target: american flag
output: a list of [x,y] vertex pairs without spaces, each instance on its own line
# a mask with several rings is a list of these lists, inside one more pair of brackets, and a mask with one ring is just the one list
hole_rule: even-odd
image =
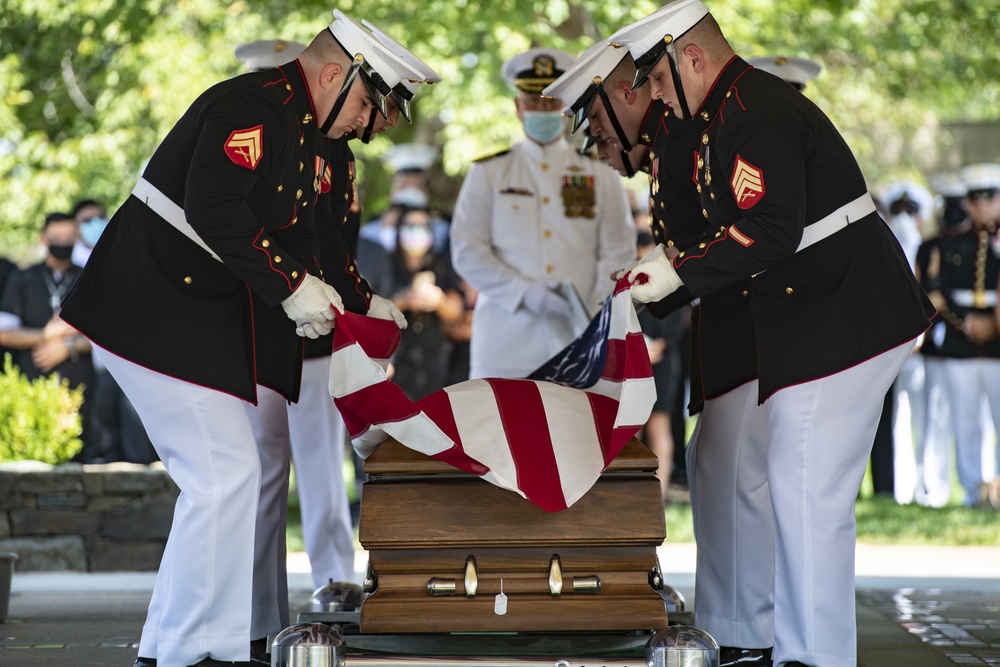
[[586,493],[617,454],[647,420],[656,397],[650,362],[626,280],[622,279],[583,335],[532,374],[532,379],[476,379],[452,385],[415,402],[385,376],[388,362],[400,340],[400,331],[393,322],[350,313],[338,315],[331,366],[330,392],[342,414],[356,451],[364,458],[389,437],[408,447],[434,457],[520,495],[547,511],[565,510]]

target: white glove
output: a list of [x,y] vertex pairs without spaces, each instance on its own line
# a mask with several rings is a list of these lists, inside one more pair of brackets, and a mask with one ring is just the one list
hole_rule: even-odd
[[296,333],[301,336],[315,338],[329,333],[333,328],[337,312],[343,312],[344,308],[341,297],[334,288],[312,275],[307,273],[297,289],[281,303],[288,317],[296,323]]
[[657,257],[661,256],[665,256],[666,252],[663,244],[659,244],[645,253],[641,259],[633,262],[626,267],[618,270],[611,274],[611,279],[616,282],[626,275],[641,263],[651,261]]
[[396,305],[390,300],[373,294],[367,315],[375,318],[394,321],[400,329],[405,329],[408,325],[406,318]]
[[529,286],[523,298],[523,304],[526,309],[536,314],[556,317],[569,318],[572,314],[572,309],[568,300],[553,290],[545,282],[533,282]]
[[[647,262],[642,262],[628,272],[628,279],[631,284],[631,298],[636,301],[646,303],[658,301],[671,294],[681,287],[683,283],[673,266],[672,261],[664,254]],[[635,280],[640,275],[644,275],[648,278],[644,284],[636,284]]]

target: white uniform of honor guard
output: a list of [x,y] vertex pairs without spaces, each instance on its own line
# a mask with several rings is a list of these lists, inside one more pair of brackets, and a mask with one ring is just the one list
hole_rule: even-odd
[[505,151],[479,160],[471,167],[458,198],[452,224],[452,257],[457,272],[479,291],[473,319],[470,377],[525,377],[573,340],[578,333],[571,324],[572,309],[569,301],[556,290],[562,282],[570,281],[591,310],[596,310],[613,287],[609,274],[634,256],[635,232],[624,188],[618,175],[606,165],[582,155],[564,138],[565,121],[559,101],[539,95],[574,62],[571,55],[554,49],[531,49],[504,62],[503,77],[518,89],[517,108],[528,138]]

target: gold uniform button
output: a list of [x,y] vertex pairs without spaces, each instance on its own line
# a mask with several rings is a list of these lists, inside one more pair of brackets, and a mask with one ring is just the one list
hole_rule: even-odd
[[307,124],[311,122],[312,118],[311,114],[306,113],[303,119],[303,124]]
[[300,145],[304,144],[304,137],[300,137]]
[[299,274],[298,273],[297,271],[293,271],[291,275],[291,276],[293,279],[297,279]]
[[710,117],[708,113],[703,111],[701,114],[702,119],[706,121],[707,121],[711,118]]
[[298,219],[295,215],[291,221],[291,224],[296,224]]
[[184,283],[187,284],[191,284],[193,281],[192,277],[188,276],[186,276],[183,280]]
[[703,249],[706,248],[707,244],[703,242],[699,244],[699,249]]
[[287,90],[291,91],[292,89],[291,85],[287,83],[286,84],[286,90]]
[[645,142],[649,142],[650,140],[650,136],[647,134],[649,133],[643,133],[642,138],[642,140]]
[[300,199],[302,195],[302,191],[301,189],[297,189],[296,192],[296,199]]
[[717,199],[716,198],[714,194],[715,193],[710,193],[710,198],[713,200]]
[[549,167],[548,163],[544,162],[540,164],[540,166],[543,171],[548,169]]
[[661,209],[665,208],[665,204],[662,200],[659,204],[659,205]]
[[652,151],[651,150],[649,154],[650,158],[651,159],[655,159],[655,153]]
[[349,222],[348,221],[348,216],[344,216],[343,221],[345,223]]
[[281,256],[277,256],[277,254],[274,258],[274,262],[277,263],[281,263],[282,261],[282,260]]
[[344,195],[344,197],[345,201],[349,199],[349,194],[345,192]]
[[549,203],[549,199],[547,196],[543,196],[542,201],[543,204],[545,204]]
[[696,187],[697,192],[701,194],[702,188],[701,184],[697,184]]
[[709,216],[707,210],[703,209],[702,212],[704,218],[705,216],[706,220]]
[[553,233],[549,230],[548,229],[544,230],[544,237],[546,238],[550,238],[552,234]]
[[721,232],[716,232],[715,237],[715,238],[719,238],[720,237],[722,233]]
[[261,245],[265,248],[269,247],[270,243],[269,240],[266,239],[262,241]]
[[702,143],[704,144],[708,144],[709,140],[709,137],[707,134],[707,133],[702,135]]
[[794,292],[793,288],[789,287],[786,287],[785,292],[790,295],[794,293]]
[[671,239],[667,239],[666,246],[669,247],[674,247],[675,244],[674,243]]
[[749,296],[749,291],[747,290],[743,290],[741,293],[741,295],[745,298]]
[[305,163],[301,162],[299,164],[299,170],[301,173],[304,169],[304,164]]
[[304,208],[308,206],[308,201],[303,201],[302,203],[302,207]]
[[701,169],[704,167],[704,162],[703,158],[699,157],[698,162],[698,168]]
[[348,271],[351,272],[352,272],[356,269],[355,268],[353,265],[349,265]]
[[366,292],[365,294],[366,298],[371,298],[371,294],[370,292]]
[[731,96],[732,92],[731,89],[729,92],[728,90],[725,97],[728,98]]
[[283,191],[283,185],[278,185],[277,187],[277,191],[279,192]]
[[546,272],[548,273],[552,273],[554,269],[555,268],[551,265],[547,265],[549,266],[546,266]]
[[681,251],[678,255],[679,258],[685,256],[685,252]]

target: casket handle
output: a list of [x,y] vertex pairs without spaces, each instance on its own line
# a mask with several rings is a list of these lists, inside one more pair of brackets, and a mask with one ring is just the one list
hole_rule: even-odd
[[561,561],[557,553],[550,558],[548,581],[549,591],[551,595],[558,596],[562,593],[563,581],[561,566]]
[[474,555],[469,555],[466,559],[464,581],[465,595],[468,597],[475,597],[478,589],[478,584],[477,565]]

